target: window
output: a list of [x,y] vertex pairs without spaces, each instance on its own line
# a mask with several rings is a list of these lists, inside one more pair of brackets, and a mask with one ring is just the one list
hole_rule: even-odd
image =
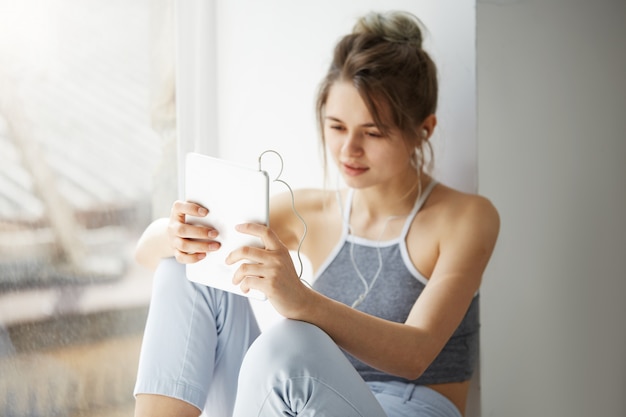
[[155,199],[165,194],[170,202],[175,180],[155,182],[155,174],[163,156],[172,148],[174,125],[171,38],[171,0],[128,0],[123,2],[59,0],[0,0],[0,416],[93,415],[99,410],[133,407],[132,391],[141,336],[150,293],[150,273],[132,262],[132,250],[137,238],[161,206]]

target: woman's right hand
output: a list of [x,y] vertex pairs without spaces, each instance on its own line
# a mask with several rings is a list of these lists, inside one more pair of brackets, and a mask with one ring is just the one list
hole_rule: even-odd
[[203,217],[208,214],[208,209],[192,202],[184,201],[176,201],[172,207],[167,230],[168,239],[174,251],[174,256],[179,263],[188,264],[197,262],[205,258],[207,253],[219,249],[220,243],[214,240],[218,235],[217,230],[208,226],[197,224],[191,224],[186,222],[186,216],[190,215],[192,216]]

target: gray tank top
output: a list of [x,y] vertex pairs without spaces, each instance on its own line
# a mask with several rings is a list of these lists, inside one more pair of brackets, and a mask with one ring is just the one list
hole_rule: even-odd
[[[326,296],[351,306],[366,290],[363,278],[371,288],[360,304],[354,308],[366,313],[388,320],[401,323],[405,322],[413,305],[423,290],[428,281],[415,267],[409,257],[405,239],[413,219],[436,184],[433,180],[415,203],[413,210],[406,220],[400,236],[388,241],[373,241],[349,234],[349,215],[354,190],[348,192],[344,217],[344,229],[340,240],[320,269],[314,282],[314,289]],[[471,377],[478,354],[479,306],[479,297],[476,295],[461,323],[438,356],[418,379],[411,381],[382,372],[367,365],[346,353],[348,358],[359,373],[367,381],[394,381],[411,382],[417,384],[433,384],[465,381]],[[371,284],[379,269],[378,278]]]

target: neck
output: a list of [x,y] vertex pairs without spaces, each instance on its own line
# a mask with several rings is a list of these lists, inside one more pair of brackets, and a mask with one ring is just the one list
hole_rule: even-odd
[[419,177],[415,175],[408,180],[394,186],[390,186],[389,184],[355,190],[352,206],[353,213],[357,212],[366,217],[372,219],[383,219],[392,216],[399,216],[408,215],[413,208],[416,201],[423,192],[426,186],[430,183],[431,179],[428,175],[422,173]]

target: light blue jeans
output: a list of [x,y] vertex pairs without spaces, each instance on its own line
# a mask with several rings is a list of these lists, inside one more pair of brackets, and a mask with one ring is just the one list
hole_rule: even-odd
[[410,416],[433,417],[460,417],[458,410],[445,397],[426,387],[396,382],[365,382],[328,335],[312,324],[290,320],[280,321],[261,335],[247,298],[189,282],[185,276],[185,267],[172,259],[164,259],[155,273],[152,298],[141,351],[135,394],[156,394],[181,399],[203,410],[210,416],[294,416],[391,417]]

